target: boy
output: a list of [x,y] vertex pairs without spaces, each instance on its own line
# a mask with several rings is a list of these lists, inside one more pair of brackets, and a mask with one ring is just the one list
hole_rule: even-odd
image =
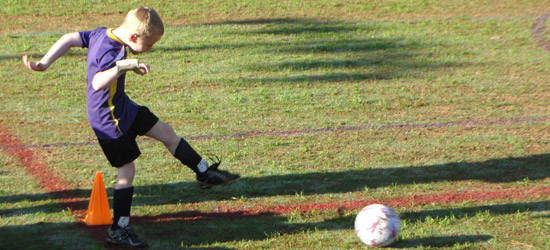
[[158,119],[147,107],[138,105],[131,101],[124,91],[126,71],[132,71],[140,75],[144,75],[150,72],[150,66],[135,59],[127,59],[126,47],[134,55],[150,51],[155,43],[160,40],[164,32],[163,22],[155,10],[147,7],[140,7],[128,12],[122,25],[116,29],[98,28],[92,31],[69,33],[60,38],[39,62],[31,62],[26,55],[21,59],[29,69],[36,71],[44,71],[57,59],[62,56],[72,47],[88,48],[87,65],[87,97],[88,119],[110,164],[119,169],[113,195],[113,224],[108,230],[107,240],[113,243],[136,247],[147,247],[146,243],[142,242],[129,226],[130,209],[134,190],[132,183],[135,175],[134,161],[141,153],[136,142],[137,135],[145,135],[162,142],[171,154],[196,173],[200,188],[209,188],[216,185],[226,185],[237,181],[241,176],[217,169],[221,161],[209,165],[182,137],[177,136],[172,127]]

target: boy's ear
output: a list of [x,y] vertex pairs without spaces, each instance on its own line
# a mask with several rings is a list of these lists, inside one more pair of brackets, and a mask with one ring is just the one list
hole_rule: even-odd
[[136,42],[137,42],[138,35],[135,33],[131,33],[129,39],[130,41],[135,43]]

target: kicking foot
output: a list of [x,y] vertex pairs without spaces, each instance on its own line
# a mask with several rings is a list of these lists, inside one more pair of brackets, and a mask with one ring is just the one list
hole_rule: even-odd
[[218,161],[213,163],[207,170],[206,172],[197,175],[197,180],[201,189],[209,189],[214,186],[221,185],[228,185],[237,181],[240,179],[240,175],[230,173],[226,171],[221,170],[217,169],[221,162],[218,158]]

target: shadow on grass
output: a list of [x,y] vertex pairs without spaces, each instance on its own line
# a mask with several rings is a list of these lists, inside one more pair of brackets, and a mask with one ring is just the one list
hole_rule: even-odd
[[[192,214],[190,217],[167,222],[163,222],[161,217],[159,218],[161,222],[147,223],[137,223],[142,228],[139,232],[144,232],[144,236],[150,239],[154,242],[169,242],[176,237],[176,242],[181,241],[189,247],[196,245],[217,243],[221,242],[244,241],[260,241],[283,235],[305,234],[318,231],[344,231],[353,232],[353,226],[354,216],[344,216],[313,223],[290,222],[289,217],[283,216],[277,216],[266,214],[258,215],[237,217],[229,216],[225,218],[192,219]],[[436,247],[441,247],[452,246],[458,244],[473,243],[490,240],[493,237],[489,235],[455,235],[453,236],[438,236],[414,239],[399,240],[391,246],[398,248],[427,246]],[[300,246],[301,243],[289,243],[295,246]],[[175,237],[173,232],[178,232]],[[314,246],[318,243],[310,243]],[[358,246],[362,244],[357,241]]]
[[[433,44],[425,39],[412,37],[396,37],[371,36],[367,39],[365,34],[374,33],[375,29],[385,29],[378,24],[331,21],[323,21],[308,19],[276,19],[239,20],[205,25],[251,25],[245,30],[228,28],[226,32],[233,36],[238,35],[245,37],[255,36],[260,39],[241,39],[236,42],[232,40],[226,43],[202,43],[198,45],[176,46],[158,45],[155,50],[172,54],[181,51],[196,51],[211,50],[217,53],[235,53],[235,49],[245,50],[250,54],[255,54],[254,59],[237,62],[238,71],[244,73],[234,77],[223,76],[212,80],[218,84],[231,85],[292,84],[300,83],[375,80],[393,79],[402,77],[417,78],[424,74],[440,69],[465,66],[469,64],[458,60],[441,59],[433,55],[433,48],[445,44]],[[235,65],[234,59],[230,64]]]
[[77,223],[64,223],[39,223],[10,226],[4,226],[0,227],[0,249],[11,249],[15,250],[22,249],[60,249],[102,249],[97,242],[90,238],[85,232],[81,231]]
[[[192,248],[196,246],[237,241],[260,241],[284,235],[308,234],[317,231],[353,231],[354,215],[350,215],[332,218],[317,222],[292,222],[289,216],[282,216],[270,214],[242,215],[238,216],[234,213],[219,213],[214,216],[208,217],[209,213],[191,212],[184,212],[165,215],[171,218],[168,222],[162,214],[153,218],[136,217],[133,224],[140,236],[154,248],[161,249],[170,249],[176,247]],[[75,228],[74,223],[41,223],[29,225],[0,227],[0,239],[9,243],[3,246],[10,250],[9,244],[16,246],[23,244],[30,246],[44,244],[56,249],[57,244],[65,244],[73,239],[60,237]],[[403,220],[422,221],[426,216],[443,218],[453,216],[457,218],[470,218],[481,212],[487,211],[491,214],[514,214],[518,212],[550,210],[550,201],[543,202],[519,203],[433,210],[428,210],[417,212],[407,212],[399,214]],[[399,240],[390,247],[399,248],[436,247],[450,247],[458,244],[475,243],[487,241],[494,237],[487,235],[459,235],[443,236]],[[99,228],[98,230],[83,226],[93,234],[104,234],[105,227]],[[43,240],[50,237],[60,238],[59,242]],[[95,238],[102,239],[96,235]],[[34,240],[28,242],[29,238]],[[295,242],[291,244],[299,244]]]
[[[528,202],[505,204],[491,205],[471,207],[444,209],[425,210],[417,212],[404,212],[400,214],[400,218],[415,222],[420,221],[424,221],[428,218],[450,218],[452,217],[457,219],[473,217],[477,214],[486,212],[493,215],[521,213],[528,212],[533,212],[550,211],[550,200],[546,201],[534,202]],[[537,218],[542,216],[533,216]]]
[[[0,55],[0,61],[11,60],[15,59],[22,60],[22,56],[25,54],[21,53],[23,54],[9,55]],[[40,58],[44,55],[33,53],[29,54],[27,54],[30,58],[36,60],[40,60]],[[23,65],[23,63],[20,64]]]
[[[4,55],[0,55],[0,61],[13,60],[22,60],[22,56],[24,55],[28,55],[29,56],[31,61],[37,61],[41,59],[44,55],[45,54],[31,53],[25,53],[23,52],[19,54]],[[67,52],[63,57],[81,58],[85,59],[87,54],[85,50],[76,49],[75,50]],[[21,66],[23,66],[23,63],[21,63]]]
[[460,244],[472,243],[483,242],[487,241],[493,238],[493,236],[487,235],[459,235],[455,236],[440,236],[430,237],[411,239],[400,240],[391,245],[392,248],[406,248],[429,247],[437,247],[435,248],[444,247],[451,247]]
[[230,33],[247,35],[252,34],[288,35],[292,35],[304,33],[347,33],[366,28],[359,26],[352,22],[336,21],[334,20],[326,21],[304,18],[261,18],[259,19],[252,19],[234,20],[219,22],[204,23],[200,25],[212,26],[225,25],[264,25],[256,29],[246,31],[230,32]]
[[293,195],[298,193],[306,195],[312,194],[341,193],[364,190],[368,188],[376,188],[397,185],[451,181],[477,180],[492,183],[526,181],[539,180],[550,176],[550,169],[547,164],[550,160],[550,155],[545,154],[523,157],[496,159],[480,162],[457,162],[426,166],[396,167],[375,169],[353,170],[338,172],[315,173],[280,175],[273,175],[257,178],[245,178],[235,186],[226,188],[250,197],[272,195]]
[[[367,182],[370,187],[416,183],[473,179],[494,182],[508,182],[528,179],[532,180],[545,178],[550,176],[545,164],[550,160],[548,155],[535,155],[527,157],[498,159],[482,162],[467,163],[461,162],[421,167],[408,167],[384,169],[369,169],[336,173],[317,173],[258,178],[245,178],[236,187],[230,186],[224,189],[214,189],[206,193],[198,190],[195,183],[172,183],[160,185],[136,187],[135,205],[175,203],[177,199],[181,199],[181,194],[192,193],[200,194],[202,198],[183,198],[188,202],[226,197],[255,188],[256,196],[292,194],[301,190],[305,193],[310,194],[344,192],[362,189]],[[159,249],[176,246],[192,247],[201,245],[237,241],[260,241],[283,235],[302,234],[319,230],[335,231],[339,230],[352,231],[354,216],[345,216],[314,223],[301,223],[291,222],[290,217],[271,214],[248,215],[238,212],[216,213],[186,212],[156,215],[150,218],[138,217],[134,220],[137,229],[143,239]],[[550,201],[540,201],[493,205],[405,212],[400,214],[402,219],[414,222],[423,222],[427,217],[436,218],[445,218],[450,217],[458,219],[475,217],[479,213],[488,213],[492,215],[501,215],[530,212],[550,211]],[[63,223],[47,227],[60,229],[45,231],[43,226],[31,225],[0,227],[0,233],[2,241],[9,239],[8,250],[10,245],[17,246],[24,244],[28,246],[44,244],[52,249],[59,248],[58,243],[42,242],[41,237],[54,237],[58,234],[65,234],[72,229],[65,227]],[[474,243],[491,240],[491,235],[455,235],[453,236],[436,236],[424,238],[399,240],[391,247],[400,248],[431,247],[448,247],[458,244]],[[62,192],[45,194],[1,197],[2,202],[35,201],[46,200],[54,197],[61,198],[89,197],[90,190],[74,190]],[[54,213],[65,209],[66,205],[58,206],[52,204],[25,208],[0,210],[0,215],[7,217],[15,215],[39,213]],[[27,243],[27,237],[38,240]],[[82,201],[80,206],[85,205]]]
[[247,25],[270,24],[288,24],[303,23],[318,22],[314,19],[300,18],[258,18],[256,19],[251,19],[233,20],[229,20],[217,22],[208,22],[195,25],[197,26],[201,26],[205,25],[209,26],[224,25]]
[[[226,200],[230,197],[244,197],[248,198],[284,195],[309,195],[351,192],[380,187],[439,182],[444,181],[478,180],[492,183],[540,180],[550,176],[550,168],[546,167],[550,159],[550,155],[544,154],[525,157],[497,159],[481,162],[458,162],[436,165],[417,167],[397,167],[378,169],[353,170],[340,172],[312,173],[269,176],[254,178],[243,177],[240,182],[224,187],[216,187],[209,190],[199,190],[196,182],[168,183],[164,184],[144,186],[136,186],[133,206],[169,204],[218,200]],[[0,209],[0,215],[6,217],[43,211],[54,212],[70,207],[74,209],[87,207],[87,200],[90,196],[91,190],[76,189],[66,191],[40,194],[1,196],[1,203],[32,202],[53,199],[60,199],[69,200],[74,198],[83,200],[56,206],[49,204],[20,208]],[[112,195],[112,188],[107,188],[108,195]]]
[[550,176],[550,168],[546,167],[550,159],[550,155],[544,154],[524,157],[496,159],[480,162],[455,162],[451,163],[416,167],[397,167],[374,169],[353,170],[338,172],[334,172],[276,175],[254,178],[242,178],[240,182],[224,187],[217,187],[210,190],[197,192],[196,183],[170,183],[162,185],[157,185],[137,187],[135,191],[141,195],[135,199],[136,204],[161,204],[157,200],[171,203],[184,202],[193,202],[213,200],[224,200],[230,197],[238,197],[242,196],[248,198],[284,195],[310,195],[351,192],[383,187],[413,184],[475,180],[492,183],[509,182],[527,182],[543,179]]

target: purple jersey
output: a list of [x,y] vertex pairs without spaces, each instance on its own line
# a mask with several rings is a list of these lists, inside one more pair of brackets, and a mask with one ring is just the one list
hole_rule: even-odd
[[84,47],[89,49],[87,59],[87,100],[88,118],[91,126],[99,139],[115,139],[126,133],[133,122],[136,116],[139,106],[132,101],[126,94],[124,90],[125,84],[125,74],[123,74],[108,88],[101,90],[95,90],[92,86],[92,80],[96,73],[104,71],[116,66],[116,61],[126,58],[126,50],[124,44],[112,34],[112,29],[101,27],[91,31],[79,32]]

